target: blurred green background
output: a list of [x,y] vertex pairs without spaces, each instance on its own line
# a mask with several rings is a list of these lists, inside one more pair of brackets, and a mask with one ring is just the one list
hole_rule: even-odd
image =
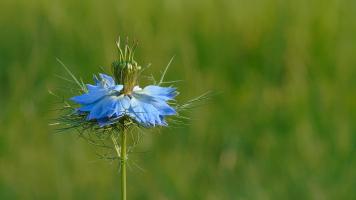
[[131,156],[145,172],[133,166],[128,173],[128,199],[202,199],[206,200],[253,199],[356,199],[356,24],[355,0],[285,0],[153,0],[149,1],[39,0],[0,0],[0,199],[119,199],[120,189],[118,165],[98,159],[94,148],[78,137],[74,132],[58,134],[48,124],[56,114],[54,110],[56,99],[49,95],[48,90],[57,91],[64,95],[68,95],[61,87],[64,82],[55,75],[66,75],[56,58],[60,58],[75,74],[90,82],[93,73],[97,73],[102,65],[106,70],[116,56],[115,41],[119,35],[135,38],[140,43],[136,58],[142,66],[153,63],[147,73],[157,77],[174,54],[175,59],[166,78],[185,80],[177,85],[181,93],[179,100],[188,99],[209,90],[219,93],[204,105],[191,112],[192,124],[178,128],[164,129],[146,134],[142,148],[146,151]]

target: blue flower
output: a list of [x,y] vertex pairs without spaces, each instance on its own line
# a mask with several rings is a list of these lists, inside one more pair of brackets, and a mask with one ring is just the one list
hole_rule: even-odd
[[73,97],[72,96],[71,100],[81,105],[77,110],[78,113],[86,113],[88,121],[96,120],[100,126],[104,126],[116,123],[121,118],[125,116],[129,117],[144,127],[167,126],[165,119],[165,116],[176,115],[176,111],[167,102],[174,99],[178,93],[175,88],[169,87],[162,87],[154,85],[149,85],[142,89],[136,85],[130,94],[122,94],[123,85],[116,85],[114,79],[110,76],[103,74],[99,74],[100,78],[94,77],[95,85],[87,84],[88,93]]

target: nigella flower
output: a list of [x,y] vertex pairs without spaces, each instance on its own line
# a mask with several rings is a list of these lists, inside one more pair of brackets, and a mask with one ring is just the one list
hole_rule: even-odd
[[[140,88],[137,80],[142,71],[141,68],[134,59],[134,54],[135,46],[129,46],[127,42],[123,49],[120,46],[120,38],[117,44],[119,55],[119,59],[112,64],[112,75],[102,74],[98,76],[94,76],[94,84],[88,84],[84,85],[82,81],[77,79],[63,63],[59,61],[79,88],[82,93],[69,99],[79,105],[73,105],[65,101],[62,109],[62,113],[53,125],[60,125],[59,130],[75,129],[81,134],[78,134],[92,144],[103,149],[103,153],[102,158],[111,160],[118,158],[121,171],[121,199],[126,200],[126,167],[129,153],[139,140],[139,131],[134,131],[142,127],[149,128],[159,126],[167,126],[166,118],[175,115],[174,123],[180,123],[180,119],[189,119],[181,115],[182,112],[187,111],[195,105],[207,98],[207,93],[192,99],[182,104],[173,102],[178,94],[175,87],[160,87],[171,60],[162,74],[159,83]],[[137,138],[133,135],[137,132]],[[127,137],[130,132],[131,138]]]
[[163,87],[152,85],[147,86],[142,89],[138,86],[135,86],[130,90],[125,91],[124,85],[120,84],[116,84],[114,78],[105,74],[99,74],[99,78],[94,77],[95,85],[87,84],[87,93],[77,96],[71,98],[71,100],[81,105],[77,110],[77,112],[87,114],[86,120],[90,121],[95,120],[102,126],[113,124],[119,121],[121,118],[128,117],[135,121],[139,125],[146,127],[163,126],[167,125],[165,118],[167,116],[176,115],[176,111],[166,102],[173,100],[178,93],[174,87]]

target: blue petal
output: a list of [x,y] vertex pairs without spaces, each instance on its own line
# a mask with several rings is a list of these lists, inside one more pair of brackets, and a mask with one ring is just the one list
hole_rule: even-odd
[[108,94],[108,91],[104,89],[99,89],[101,90],[96,90],[92,92],[86,93],[85,94],[73,97],[69,100],[71,100],[79,104],[91,104],[99,100],[104,97],[104,96]]
[[126,114],[127,114],[127,112],[130,106],[130,98],[126,96],[122,95],[118,97],[115,97],[116,104],[115,107],[115,117],[120,117]]
[[123,89],[123,85],[116,85],[111,88],[110,89],[114,90],[118,92],[119,92]]
[[149,104],[153,105],[159,112],[160,115],[175,115],[176,113],[175,109],[174,109],[168,105],[165,101],[160,98],[155,97],[144,94],[142,94],[134,93],[133,96],[138,99],[138,100],[143,102]]
[[177,113],[174,108],[170,107],[166,102],[162,101],[158,102],[157,100],[156,102],[152,102],[152,105],[159,111],[160,115],[176,115]]
[[93,108],[95,105],[96,104],[87,104],[89,105],[84,105],[79,108],[78,107],[78,111],[85,112],[90,112]]
[[105,98],[104,98],[95,104],[95,105],[90,112],[90,113],[87,118],[89,120],[98,119],[108,117],[110,117],[115,113],[116,109],[117,100],[113,97],[107,97]]
[[97,90],[103,88],[101,87],[96,85],[86,84],[87,88],[89,92]]
[[177,93],[176,88],[168,87],[163,87],[152,85],[148,86],[146,86],[143,90],[139,91],[137,91],[137,93],[141,93],[156,97],[166,101],[169,100],[171,100],[178,95],[178,91]]
[[114,91],[119,92],[123,89],[123,85],[116,85],[109,87],[106,86],[108,85],[104,85],[104,87],[100,85],[98,86],[96,85],[86,84],[87,88],[89,93],[93,92],[97,92],[99,90],[104,90],[104,89],[108,91],[109,94],[110,91]]
[[150,104],[144,103],[140,101],[135,98],[132,98],[131,101],[130,113],[132,117],[142,125],[146,126],[150,126],[161,125],[161,119],[159,115],[159,111],[152,105]]
[[[123,89],[123,85],[115,85],[113,78],[109,76],[104,74],[100,74],[100,76],[103,82],[97,82],[97,85],[93,85],[89,84],[86,85],[88,89],[89,92],[85,94],[77,96],[71,98],[71,100],[79,104],[91,104],[99,100],[105,96],[110,95],[114,92],[119,92]],[[98,80],[95,76],[94,80],[96,81]]]
[[109,87],[115,86],[115,82],[113,78],[111,76],[104,74],[100,73],[99,75],[101,79],[102,83],[104,83],[104,85],[107,85]]
[[145,112],[142,107],[140,102],[134,99],[132,99],[131,102],[130,109],[129,107],[130,116],[140,123],[145,123],[146,121]]

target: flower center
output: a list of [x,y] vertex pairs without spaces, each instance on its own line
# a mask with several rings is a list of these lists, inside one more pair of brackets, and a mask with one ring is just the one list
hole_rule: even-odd
[[129,46],[127,41],[125,45],[123,50],[120,45],[120,39],[117,43],[117,45],[119,52],[119,60],[112,63],[112,69],[114,76],[116,82],[123,85],[123,90],[120,92],[123,94],[130,95],[134,89],[134,88],[137,84],[138,75],[141,70],[141,68],[134,59],[135,43],[133,46]]

